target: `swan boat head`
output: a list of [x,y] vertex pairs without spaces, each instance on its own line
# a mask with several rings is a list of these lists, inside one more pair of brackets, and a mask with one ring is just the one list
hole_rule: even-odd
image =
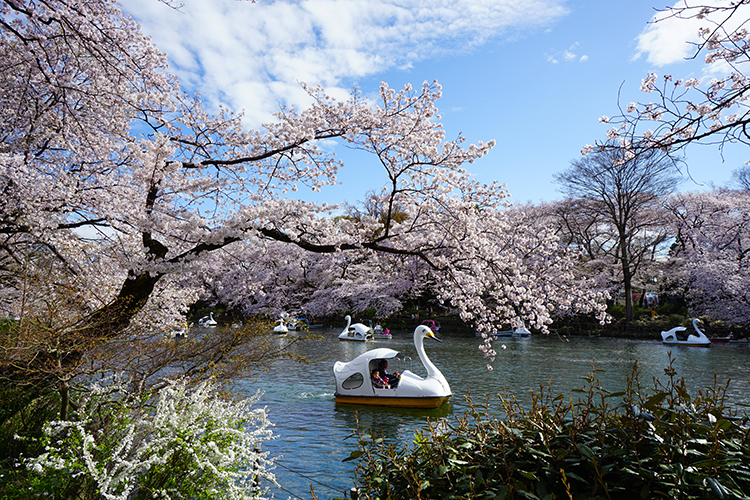
[[333,370],[336,383],[335,399],[337,403],[342,403],[402,407],[425,408],[438,408],[452,396],[449,384],[441,372],[430,360],[425,353],[423,342],[426,337],[439,341],[429,327],[420,324],[415,330],[413,339],[417,353],[428,374],[423,378],[408,370],[402,371],[397,382],[386,388],[374,387],[370,377],[372,370],[381,366],[383,362],[395,358],[399,352],[388,348],[379,348],[368,351],[348,362],[337,361],[334,365]]

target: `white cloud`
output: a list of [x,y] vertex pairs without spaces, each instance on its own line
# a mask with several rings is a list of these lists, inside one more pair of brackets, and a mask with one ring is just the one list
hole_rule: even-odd
[[553,53],[545,53],[546,60],[553,64],[559,64],[559,57],[561,57],[566,61],[573,61],[578,59],[580,62],[584,62],[589,59],[587,55],[581,56],[579,60],[579,58],[575,51],[579,46],[581,44],[579,42],[575,42],[567,49],[561,52],[557,51],[553,51]]
[[334,93],[347,95],[354,80],[393,68],[408,68],[419,60],[472,49],[494,38],[520,36],[532,29],[546,27],[568,13],[561,0],[266,0],[254,4],[232,0],[183,0],[184,6],[178,11],[153,0],[128,0],[126,7],[160,49],[168,53],[174,70],[188,90],[198,90],[204,98],[213,104],[224,103],[235,109],[245,108],[248,123],[254,125],[269,119],[280,103],[302,105],[308,101],[297,85],[300,80],[312,85],[321,84]]
[[[698,31],[700,27],[711,27],[710,21],[719,22],[726,17],[726,13],[720,11],[707,19],[669,17],[667,13],[661,12],[655,15],[645,29],[637,38],[637,46],[634,59],[645,55],[648,62],[659,67],[684,61],[695,54],[696,48],[695,42],[699,42]],[[750,16],[750,5],[746,5],[740,7],[737,12],[725,27],[731,30],[735,29],[740,23],[744,23]],[[691,6],[717,5],[728,5],[728,0],[711,0],[692,2],[682,0],[675,4],[675,8],[684,7],[686,3]],[[692,9],[691,14],[697,14],[697,10]]]

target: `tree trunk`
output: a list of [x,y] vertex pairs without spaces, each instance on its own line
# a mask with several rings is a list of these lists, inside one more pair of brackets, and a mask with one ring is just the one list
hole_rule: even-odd
[[70,393],[70,386],[66,380],[60,382],[59,387],[59,392],[61,400],[60,403],[60,420],[65,421],[68,417],[68,411],[70,400],[69,401]]
[[625,323],[628,324],[632,322],[634,318],[634,312],[632,296],[632,279],[631,270],[629,264],[629,257],[626,245],[622,236],[621,239],[620,247],[621,251],[621,262],[623,277],[623,281],[625,293]]

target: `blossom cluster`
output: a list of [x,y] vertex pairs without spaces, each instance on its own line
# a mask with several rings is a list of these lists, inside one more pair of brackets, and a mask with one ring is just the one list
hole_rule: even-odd
[[[234,499],[261,499],[267,490],[260,487],[260,479],[275,482],[272,470],[273,461],[266,452],[260,451],[262,443],[273,437],[264,409],[250,409],[260,395],[242,401],[226,401],[220,397],[216,386],[209,381],[190,388],[186,379],[170,380],[158,393],[153,407],[134,407],[123,391],[126,386],[120,383],[93,386],[76,419],[50,422],[45,425],[46,453],[27,460],[26,464],[30,471],[43,475],[53,471],[64,471],[82,482],[91,481],[100,495],[107,500],[126,500],[139,491],[150,491],[153,496],[166,499],[184,498],[184,494],[197,486],[203,489],[203,493]],[[103,409],[115,402],[125,405],[106,429],[96,420]],[[159,480],[159,469],[169,465],[169,480]]]

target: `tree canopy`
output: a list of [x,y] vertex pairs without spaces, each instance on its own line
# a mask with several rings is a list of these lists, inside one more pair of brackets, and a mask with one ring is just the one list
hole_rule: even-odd
[[[309,254],[340,256],[354,263],[359,259],[410,259],[430,270],[439,300],[452,302],[466,320],[488,330],[501,321],[521,317],[544,329],[558,303],[582,312],[602,312],[601,298],[580,279],[565,273],[572,264],[567,255],[554,253],[558,243],[554,234],[513,226],[513,214],[503,212],[507,193],[499,182],[479,183],[465,167],[488,153],[495,141],[468,144],[462,136],[447,140],[436,106],[442,91],[437,81],[398,90],[381,83],[378,99],[369,100],[355,88],[347,101],[336,101],[321,88],[302,84],[313,104],[305,110],[281,108],[273,122],[258,130],[247,130],[240,115],[223,108],[217,115],[206,110],[198,97],[185,94],[168,70],[166,59],[113,0],[53,0],[45,2],[3,1],[0,22],[2,27],[0,177],[4,194],[1,257],[6,284],[5,301],[13,315],[31,319],[49,295],[36,294],[35,301],[24,300],[24,277],[42,278],[54,267],[59,301],[75,296],[76,314],[52,326],[61,340],[62,363],[76,365],[85,350],[80,340],[96,343],[112,339],[125,332],[182,322],[187,308],[215,281],[228,256],[252,268],[244,275],[249,283],[263,283],[264,251],[278,252],[281,245],[291,245]],[[388,179],[377,195],[378,212],[336,218],[335,207],[302,201],[288,195],[301,188],[319,190],[334,182],[341,163],[322,144],[331,140],[374,156]],[[359,280],[382,279],[379,274],[361,273]],[[260,288],[249,284],[240,293],[254,294]],[[580,288],[575,301],[569,299],[570,290]]]

